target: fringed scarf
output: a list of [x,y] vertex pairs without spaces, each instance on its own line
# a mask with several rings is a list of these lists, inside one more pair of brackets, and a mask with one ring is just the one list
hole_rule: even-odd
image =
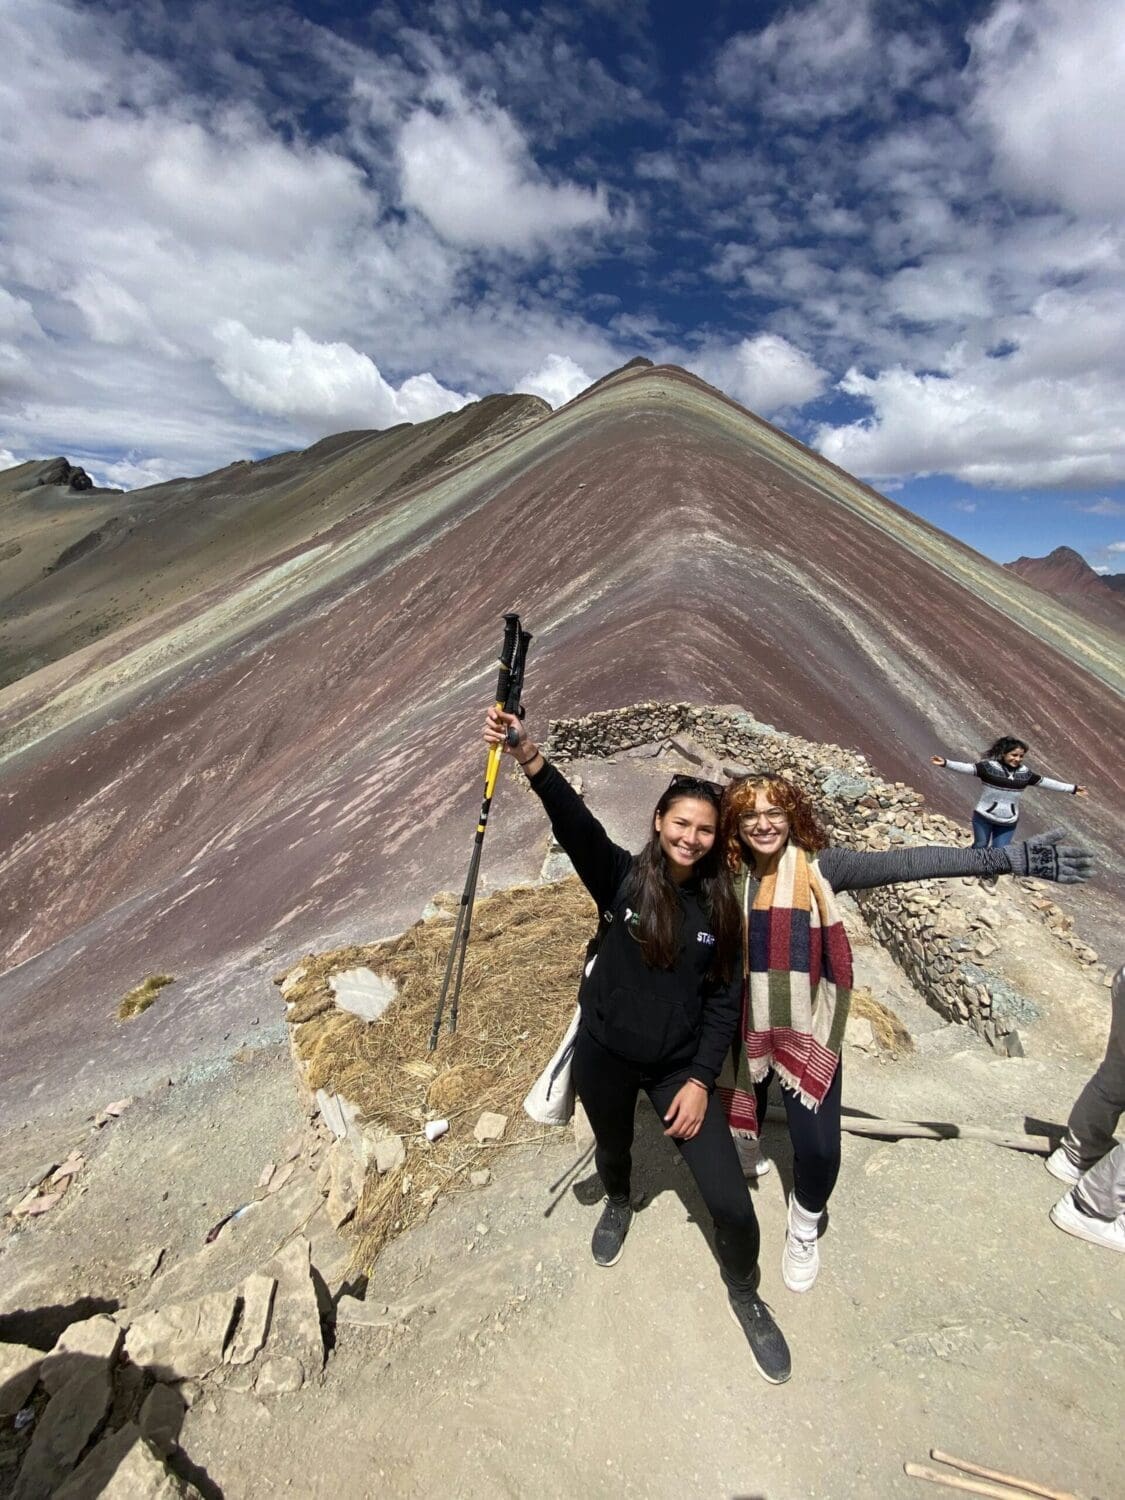
[[759,883],[751,905],[752,880],[742,873],[743,937],[743,1007],[741,1027],[717,1084],[732,1131],[757,1135],[759,1128],[753,1085],[774,1070],[783,1086],[796,1091],[804,1104],[815,1111],[823,1100],[835,1075],[851,999],[853,974],[851,950],[832,889],[804,850],[790,841],[776,870]]

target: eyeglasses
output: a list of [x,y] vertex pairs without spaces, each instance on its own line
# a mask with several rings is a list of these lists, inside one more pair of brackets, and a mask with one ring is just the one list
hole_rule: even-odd
[[722,785],[693,775],[677,773],[672,778],[667,791],[679,791],[717,801],[721,800],[724,789]]
[[756,812],[748,812],[739,818],[739,827],[754,827],[763,816],[774,827],[784,826],[789,820],[789,815],[785,810],[777,808],[771,808]]

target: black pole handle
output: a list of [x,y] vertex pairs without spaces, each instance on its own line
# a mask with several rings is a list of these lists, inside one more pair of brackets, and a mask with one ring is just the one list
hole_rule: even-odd
[[520,628],[514,652],[512,657],[508,680],[508,689],[504,701],[505,712],[520,715],[520,702],[522,695],[527,649],[532,639],[531,633]]
[[513,659],[518,648],[520,632],[520,618],[518,613],[509,613],[504,615],[505,630],[500,659],[497,686],[494,702],[503,704],[507,701],[510,689],[510,678]]

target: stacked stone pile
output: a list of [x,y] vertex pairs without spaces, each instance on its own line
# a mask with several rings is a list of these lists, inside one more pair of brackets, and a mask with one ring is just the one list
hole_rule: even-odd
[[97,1495],[168,1500],[200,1493],[183,1475],[191,1469],[178,1448],[185,1412],[212,1384],[267,1398],[298,1390],[323,1369],[325,1353],[317,1279],[307,1238],[291,1230],[286,1244],[259,1269],[221,1290],[205,1275],[210,1246],[194,1269],[194,1295],[180,1295],[137,1312],[102,1313],[67,1326],[49,1353],[19,1344],[0,1344],[0,1412],[24,1436],[0,1456],[5,1466],[18,1465],[11,1493],[15,1500],[39,1500],[49,1495],[84,1500]]
[[[926,810],[922,794],[904,783],[881,780],[863,755],[832,743],[817,744],[783,732],[735,706],[702,708],[685,703],[647,702],[551,723],[546,749],[553,759],[606,758],[654,746],[730,775],[746,769],[761,769],[796,781],[811,794],[833,843],[862,850],[882,850],[901,844],[962,844],[967,830],[943,816]],[[1003,923],[1003,899],[1018,901],[1025,913],[1041,921],[1090,969],[1098,963],[1098,955],[1073,932],[1073,922],[1045,893],[1040,882],[1006,878],[1004,896],[987,894],[974,878],[959,882],[920,882],[856,893],[855,898],[873,933],[889,950],[928,1003],[949,1021],[967,1023],[993,1044],[1006,1050],[1017,1022],[1035,1017],[1034,1005],[981,965],[998,949],[993,934]]]

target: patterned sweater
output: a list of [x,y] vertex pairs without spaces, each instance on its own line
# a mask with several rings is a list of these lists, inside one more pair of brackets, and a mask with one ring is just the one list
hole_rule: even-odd
[[1023,791],[1030,786],[1040,786],[1048,790],[1074,794],[1077,790],[1076,784],[1065,783],[1042,776],[1025,766],[1011,769],[998,760],[984,759],[975,763],[959,762],[947,759],[944,767],[953,771],[977,776],[983,784],[983,789],[974,811],[992,823],[1010,826],[1018,822],[1020,797]]

